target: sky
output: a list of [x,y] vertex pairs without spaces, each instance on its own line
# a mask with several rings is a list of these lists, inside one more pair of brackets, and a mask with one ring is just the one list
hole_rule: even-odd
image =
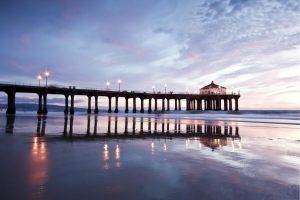
[[195,1],[189,0],[97,0],[82,1],[72,0],[19,0],[2,0],[0,6],[0,82],[38,84],[36,76],[46,70],[50,71],[49,84],[104,89],[107,81],[111,82],[111,89],[117,89],[117,80],[122,79],[121,88],[125,90],[151,91],[154,84],[157,91],[163,91],[166,83],[168,91],[183,92],[188,88],[195,92],[212,81],[226,87],[228,92],[241,92],[240,105],[241,109],[300,109],[300,8],[299,0],[199,0]]

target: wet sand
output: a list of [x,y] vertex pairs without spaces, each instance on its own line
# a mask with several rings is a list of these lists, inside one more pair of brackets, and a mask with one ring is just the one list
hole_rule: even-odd
[[7,116],[0,113],[0,191],[0,199],[180,199],[299,199],[300,134],[299,124],[295,123],[277,123],[278,119],[266,123],[261,120],[249,122],[242,119],[213,119],[213,117],[191,117],[187,115],[109,115],[105,114],[95,115],[77,115],[73,117],[50,113],[47,117],[33,114],[18,114],[14,116]]

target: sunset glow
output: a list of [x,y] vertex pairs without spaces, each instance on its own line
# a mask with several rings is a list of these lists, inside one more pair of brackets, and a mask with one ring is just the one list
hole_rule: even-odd
[[[242,98],[240,104],[241,109],[245,108],[258,109],[292,109],[299,108],[300,84],[299,5],[298,1],[190,1],[132,1],[128,2],[96,1],[83,2],[79,1],[40,1],[30,4],[26,1],[21,1],[15,4],[10,1],[3,3],[0,9],[1,23],[0,43],[1,41],[0,77],[1,81],[31,83],[38,72],[43,71],[46,65],[53,76],[48,83],[68,86],[101,88],[105,90],[105,85],[101,84],[107,80],[117,80],[122,77],[122,90],[154,91],[151,86],[156,85],[155,92],[165,92],[164,84],[168,83],[167,91],[186,92],[185,88],[195,91],[213,81],[235,92],[241,91]],[[110,89],[118,90],[118,82],[111,85]]]

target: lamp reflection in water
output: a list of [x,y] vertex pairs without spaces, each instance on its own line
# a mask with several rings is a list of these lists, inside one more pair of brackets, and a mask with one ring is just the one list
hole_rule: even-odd
[[[38,119],[37,129],[35,134],[33,138],[32,139],[32,145],[31,152],[28,159],[29,166],[28,179],[29,183],[34,189],[32,195],[33,198],[39,199],[43,199],[44,192],[45,188],[45,184],[48,178],[48,169],[49,163],[47,155],[47,147],[45,139],[46,120],[46,116],[39,116]],[[42,127],[41,124],[41,120],[42,122]]]
[[120,149],[118,144],[116,145],[115,154],[115,159],[118,160],[120,159]]
[[154,152],[155,148],[155,145],[153,141],[151,143],[151,152],[153,156],[154,154],[155,150]]
[[104,163],[103,168],[107,170],[108,170],[110,166],[109,165],[108,160],[109,162],[109,154],[108,145],[106,144],[104,144],[103,151],[103,159]]
[[120,159],[120,149],[118,143],[116,146],[115,153],[115,157],[116,161],[115,166],[119,168],[120,166],[121,168],[121,162],[119,161]]
[[[105,143],[103,147],[103,159],[104,163],[103,168],[107,170],[110,169],[110,162],[109,164],[110,159],[109,154],[109,148],[108,144]],[[115,148],[115,167],[117,167],[117,168],[121,167],[121,163],[120,161],[121,155],[120,157],[121,153],[120,155],[121,152],[119,144],[117,144]]]
[[185,141],[185,145],[187,150],[189,146],[189,142],[190,142],[188,137]]
[[104,149],[103,154],[103,160],[105,161],[109,160],[109,156],[108,145],[106,144],[104,144],[104,148],[102,149]]

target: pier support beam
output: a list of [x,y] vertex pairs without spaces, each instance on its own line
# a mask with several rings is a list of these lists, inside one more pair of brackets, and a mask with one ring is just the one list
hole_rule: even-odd
[[7,109],[6,114],[14,114],[16,113],[15,98],[15,92],[8,92],[7,95],[8,96],[7,101]]
[[133,101],[133,113],[136,113],[137,109],[136,111],[136,98],[134,96]]
[[64,114],[68,114],[69,110],[68,105],[68,95],[65,95],[65,105]]
[[129,109],[128,108],[128,98],[126,96],[125,101],[125,113],[128,113]]
[[232,99],[230,97],[229,102],[229,110],[232,111]]
[[165,99],[163,97],[162,102],[162,111],[165,111]]
[[197,100],[193,99],[193,110],[196,110],[196,101]]
[[143,98],[139,99],[141,100],[141,108],[140,112],[143,113],[144,113],[144,99]]
[[202,110],[202,99],[197,100],[199,101],[199,110]]
[[149,98],[148,111],[148,113],[151,113],[152,112],[152,108],[151,101],[153,99]]
[[235,98],[235,111],[238,111],[239,110],[238,105],[238,98]]
[[213,106],[213,108],[211,109],[216,110],[216,100],[214,99],[212,100]]
[[118,97],[115,97],[115,108],[114,112],[117,113],[118,113]]
[[176,112],[178,108],[177,103],[178,99],[175,99],[175,110]]
[[190,102],[187,98],[186,101],[186,110],[190,110]]
[[200,103],[201,103],[199,98],[198,100],[197,98],[197,110],[200,110]]
[[71,95],[71,102],[70,113],[72,116],[75,112],[74,107],[74,95]]
[[170,111],[170,99],[167,99],[167,111]]
[[46,114],[48,113],[47,104],[47,94],[43,94],[43,113]]
[[209,98],[207,101],[207,110],[211,110],[211,100]]
[[179,110],[181,110],[181,99],[178,99],[178,102]]
[[91,96],[88,96],[88,106],[87,113],[90,114],[91,112]]
[[98,106],[98,96],[95,96],[95,107],[94,112],[96,115],[99,111]]
[[113,97],[108,97],[108,113],[111,113],[112,112],[111,105],[111,98]]
[[228,109],[228,103],[226,97],[224,100],[224,111],[227,111]]
[[155,103],[155,108],[154,108],[156,112],[157,110],[157,99],[156,98],[154,99]]

